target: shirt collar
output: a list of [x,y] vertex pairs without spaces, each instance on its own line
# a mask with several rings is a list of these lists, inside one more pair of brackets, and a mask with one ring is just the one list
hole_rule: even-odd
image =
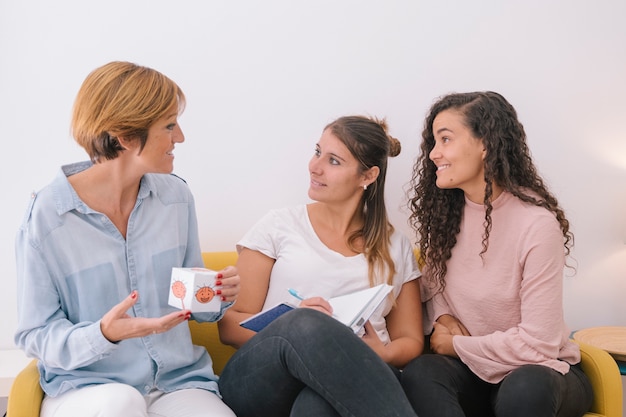
[[[69,182],[68,177],[74,174],[78,173],[87,169],[94,164],[90,161],[83,161],[61,166],[61,167],[51,185],[54,191],[55,205],[59,216],[72,210],[76,210],[82,213],[94,213],[95,211],[88,207],[79,197]],[[138,194],[137,201],[147,198],[152,192],[156,193],[156,189],[154,183],[150,180],[149,175],[144,175],[141,180]]]

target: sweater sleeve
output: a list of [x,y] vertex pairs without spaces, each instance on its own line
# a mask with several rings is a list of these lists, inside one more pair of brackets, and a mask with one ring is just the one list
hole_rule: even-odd
[[484,380],[491,383],[497,383],[513,370],[522,365],[529,364],[538,364],[550,367],[563,374],[568,372],[570,363],[579,362],[579,353],[568,340],[562,307],[564,253],[562,233],[555,219],[546,216],[536,220],[522,240],[519,259],[522,266],[522,277],[520,291],[521,320],[517,325],[503,331],[497,331],[480,336],[454,336],[453,341],[455,350],[461,359],[475,373]]

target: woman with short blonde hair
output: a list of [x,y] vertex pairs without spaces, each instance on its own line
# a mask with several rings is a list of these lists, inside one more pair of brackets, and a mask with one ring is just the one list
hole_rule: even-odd
[[234,266],[220,271],[213,287],[221,297],[220,311],[213,313],[194,313],[167,305],[172,267],[203,267],[193,195],[183,180],[173,174],[174,148],[185,140],[177,119],[185,104],[184,94],[177,84],[156,70],[127,62],[111,62],[90,72],[81,87],[74,105],[72,131],[77,142],[86,150],[91,160],[63,166],[53,181],[34,195],[16,239],[18,282],[18,328],[15,336],[16,344],[37,361],[44,395],[40,416],[45,417],[144,417],[155,415],[175,417],[235,416],[220,399],[216,376],[206,349],[192,344],[187,320],[218,321],[236,299],[239,291],[239,277]]

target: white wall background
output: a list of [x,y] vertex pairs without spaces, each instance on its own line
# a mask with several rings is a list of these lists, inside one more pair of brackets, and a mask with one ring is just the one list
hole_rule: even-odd
[[494,90],[503,94],[517,109],[525,126],[537,166],[564,206],[576,236],[577,274],[566,278],[564,310],[572,329],[595,325],[626,325],[626,146],[626,3],[622,0],[487,1],[314,0],[217,1],[113,0],[98,2],[79,0],[0,0],[0,130],[5,149],[0,175],[2,183],[2,210],[0,236],[1,291],[0,349],[12,349],[16,321],[14,239],[31,192],[49,183],[60,165],[85,158],[85,154],[68,135],[71,106],[79,86],[89,71],[111,60],[127,60],[158,69],[176,81],[188,95],[188,108],[180,120],[187,141],[176,148],[175,172],[187,180],[196,196],[203,250],[232,250],[237,239],[270,208],[307,202],[307,164],[324,125],[342,114],[367,114],[387,117],[392,133],[405,145],[402,154],[391,162],[388,178],[388,203],[394,225],[408,234],[405,190],[417,152],[424,114],[437,96],[453,91]]

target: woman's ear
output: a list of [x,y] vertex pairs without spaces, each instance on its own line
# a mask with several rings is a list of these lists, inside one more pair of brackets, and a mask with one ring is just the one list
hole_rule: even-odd
[[129,150],[131,149],[135,146],[136,140],[134,140],[124,136],[117,136],[116,138],[120,145],[125,150]]
[[481,143],[483,147],[481,152],[482,160],[485,160],[486,156],[486,148],[485,144],[483,140],[481,140]]
[[380,173],[380,169],[378,166],[374,166],[364,172],[363,176],[365,183],[364,185],[369,185],[375,182]]

